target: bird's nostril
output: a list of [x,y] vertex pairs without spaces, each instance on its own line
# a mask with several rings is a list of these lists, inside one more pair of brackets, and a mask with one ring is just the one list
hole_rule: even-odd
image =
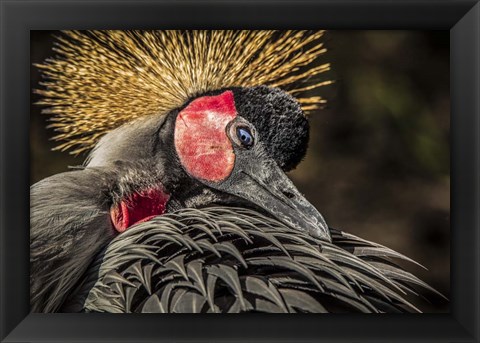
[[288,199],[292,199],[295,198],[295,194],[291,192],[287,191],[282,191],[282,192]]

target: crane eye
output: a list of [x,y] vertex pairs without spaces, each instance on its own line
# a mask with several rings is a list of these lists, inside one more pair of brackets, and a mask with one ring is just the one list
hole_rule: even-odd
[[242,146],[248,148],[252,146],[254,142],[254,139],[252,134],[249,128],[245,127],[238,127],[236,130],[236,134],[238,139]]

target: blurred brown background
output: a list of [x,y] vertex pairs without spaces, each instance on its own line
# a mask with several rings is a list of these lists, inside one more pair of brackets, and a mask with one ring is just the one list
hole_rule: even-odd
[[[333,71],[324,77],[335,80],[335,85],[320,89],[320,93],[329,100],[327,108],[310,115],[312,130],[309,150],[304,161],[290,176],[298,187],[325,217],[329,225],[390,247],[412,258],[427,267],[428,271],[409,264],[410,270],[448,297],[450,286],[450,168],[449,138],[450,116],[449,77],[449,31],[329,31],[324,42],[329,50],[323,60],[332,63]],[[67,153],[52,152],[51,131],[45,129],[46,116],[40,114],[40,108],[32,103],[39,99],[33,94],[31,109],[31,184],[54,173],[67,171],[69,166],[82,164],[85,155],[75,158]],[[52,55],[52,31],[31,31],[31,63],[40,62]],[[448,312],[448,305],[434,302],[426,312]],[[38,71],[31,66],[31,89],[38,87],[40,79]]]

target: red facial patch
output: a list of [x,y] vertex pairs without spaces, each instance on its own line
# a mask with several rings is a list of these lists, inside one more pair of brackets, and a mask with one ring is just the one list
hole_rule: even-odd
[[153,188],[140,192],[142,193],[135,193],[126,199],[122,200],[119,204],[113,207],[110,212],[112,222],[115,228],[119,233],[123,232],[131,226],[135,224],[147,221],[158,215],[165,213],[167,203],[169,199],[170,195],[157,188]]
[[176,121],[174,138],[176,150],[182,164],[188,173],[196,178],[211,181],[220,181],[226,179],[230,174],[234,166],[235,157],[232,145],[226,133],[226,127],[229,122],[235,118],[237,114],[232,91],[226,91],[218,96],[205,96],[194,100],[184,109],[178,115]]

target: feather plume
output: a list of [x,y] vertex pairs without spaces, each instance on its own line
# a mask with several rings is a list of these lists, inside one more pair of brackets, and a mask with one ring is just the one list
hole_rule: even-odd
[[327,80],[321,80],[318,75],[330,69],[329,63],[319,63],[318,57],[326,52],[321,40],[324,31],[285,31],[213,30],[179,31],[175,30],[159,31],[65,31],[58,37],[54,49],[58,56],[36,65],[46,79],[40,84],[43,88],[35,91],[43,97],[38,103],[48,107],[43,111],[51,115],[51,126],[57,133],[52,139],[63,142],[55,150],[71,150],[71,154],[78,154],[93,147],[102,135],[125,123],[141,116],[166,113],[181,106],[189,99],[209,91],[231,87],[246,87],[262,85],[282,88],[297,98],[306,113],[321,107],[325,100],[309,92],[332,82]]

